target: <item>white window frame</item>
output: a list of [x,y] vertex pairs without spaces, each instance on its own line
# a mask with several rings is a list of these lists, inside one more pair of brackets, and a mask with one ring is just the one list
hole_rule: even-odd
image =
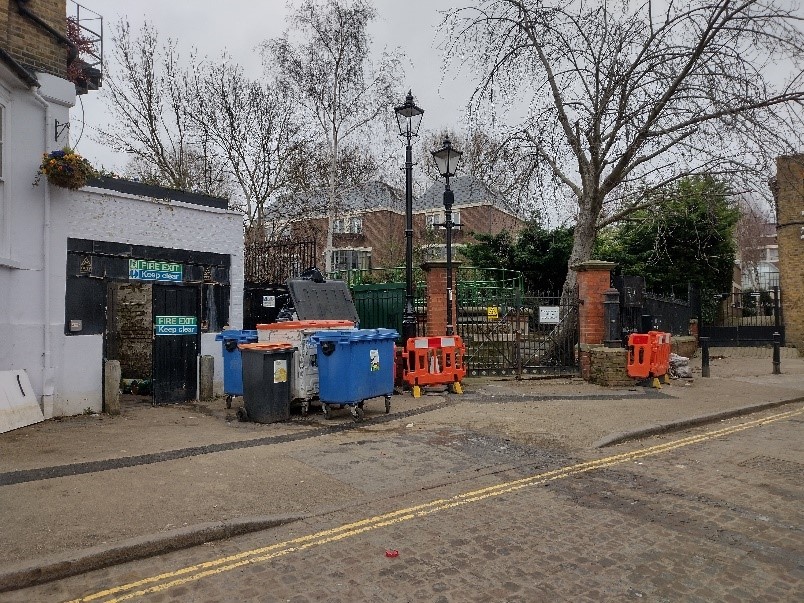
[[[372,249],[368,248],[337,248],[332,250],[332,262],[333,270],[367,270],[371,268]],[[336,255],[344,254],[349,253],[346,266],[339,265]],[[359,266],[352,267],[354,254],[359,254],[360,261],[357,262]],[[364,262],[365,259],[365,266],[361,266]]]

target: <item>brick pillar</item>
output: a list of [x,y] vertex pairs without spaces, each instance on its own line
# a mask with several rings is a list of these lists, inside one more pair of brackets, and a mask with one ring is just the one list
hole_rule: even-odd
[[572,267],[577,273],[577,278],[579,305],[580,356],[581,372],[583,378],[589,380],[591,367],[590,349],[594,346],[599,346],[603,344],[606,333],[604,294],[611,286],[611,271],[617,264],[596,260],[590,260]]
[[[440,336],[446,333],[447,294],[446,289],[446,261],[435,261],[421,264],[426,274],[427,295],[426,336]],[[457,268],[462,262],[452,261],[453,296],[453,316],[454,332],[458,334],[457,323],[456,282]]]
[[804,154],[778,157],[775,193],[777,212],[777,238],[778,246],[782,313],[785,330],[785,342],[797,346],[800,355],[804,353]]

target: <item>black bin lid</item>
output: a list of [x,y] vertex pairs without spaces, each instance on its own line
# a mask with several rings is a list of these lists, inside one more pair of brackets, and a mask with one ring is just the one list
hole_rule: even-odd
[[310,280],[289,280],[287,284],[298,320],[348,320],[358,324],[359,317],[351,295],[346,282],[337,280],[331,280],[320,284]]

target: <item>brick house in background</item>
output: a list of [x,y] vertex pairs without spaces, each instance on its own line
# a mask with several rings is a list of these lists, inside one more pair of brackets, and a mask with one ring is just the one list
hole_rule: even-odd
[[[344,198],[333,225],[333,268],[337,270],[387,268],[404,265],[405,256],[405,205],[404,192],[382,182],[374,181],[351,191]],[[473,233],[496,234],[506,230],[515,235],[522,227],[525,221],[506,208],[502,198],[483,183],[471,177],[465,176],[452,179],[451,186],[454,192],[453,222],[462,226],[453,230],[453,243],[455,251],[468,242],[474,241]],[[444,229],[434,225],[444,223],[443,193],[445,184],[439,180],[420,197],[413,200],[413,247],[418,250],[416,260],[445,258]],[[292,240],[315,240],[321,269],[325,264],[327,217],[322,214],[292,222],[285,235]]]

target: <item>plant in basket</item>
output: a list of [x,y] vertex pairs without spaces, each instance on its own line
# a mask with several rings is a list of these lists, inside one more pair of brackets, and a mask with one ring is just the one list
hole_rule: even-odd
[[89,178],[97,176],[97,172],[86,159],[67,146],[62,149],[43,154],[42,161],[34,184],[38,184],[40,178],[43,174],[51,184],[70,189],[78,189],[84,186]]

